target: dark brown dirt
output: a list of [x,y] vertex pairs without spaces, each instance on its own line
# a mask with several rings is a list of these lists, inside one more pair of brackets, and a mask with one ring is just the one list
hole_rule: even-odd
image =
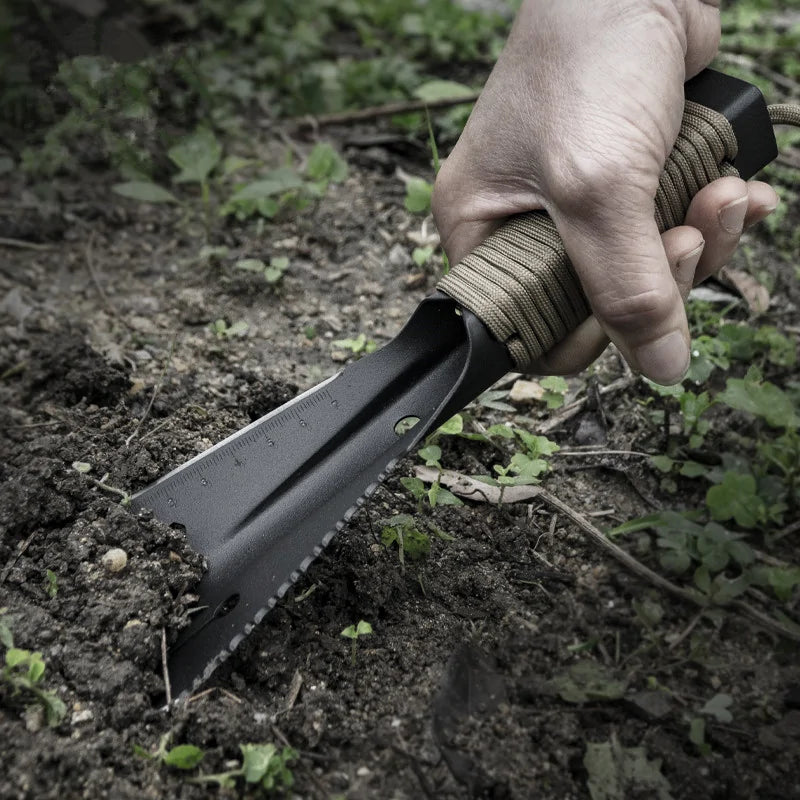
[[[204,771],[219,771],[244,742],[288,740],[297,750],[295,796],[305,798],[589,798],[583,761],[587,743],[617,738],[659,760],[674,798],[800,798],[799,650],[728,612],[696,619],[696,609],[668,598],[600,553],[570,521],[540,502],[497,508],[474,504],[423,512],[454,540],[434,538],[428,559],[401,567],[396,552],[379,544],[380,519],[416,508],[396,477],[385,486],[192,702],[166,711],[161,661],[161,633],[171,642],[183,623],[203,564],[179,533],[146,516],[134,517],[105,486],[131,493],[338,369],[330,341],[363,333],[381,344],[394,334],[434,279],[409,291],[410,252],[421,221],[402,210],[402,185],[390,172],[351,164],[350,178],[312,209],[251,239],[240,229],[219,232],[213,242],[230,248],[217,264],[199,258],[204,229],[176,212],[137,207],[96,188],[76,201],[60,200],[51,249],[3,249],[0,276],[0,601],[19,647],[41,650],[47,664],[45,684],[67,703],[68,716],[52,730],[0,685],[0,798],[201,798],[214,793],[187,782],[183,774],[132,754],[134,744],[153,750],[164,733],[205,749]],[[659,490],[659,474],[633,457],[558,458],[544,485],[575,509],[612,524],[677,501]],[[660,451],[662,434],[647,422],[643,387],[634,384],[550,434],[569,447],[605,439],[608,449]],[[548,682],[582,659],[596,661],[626,685],[622,699],[566,703]],[[291,268],[277,290],[233,269],[236,258],[288,254]],[[706,716],[707,757],[689,741],[689,722],[717,691],[733,696],[731,723]],[[497,454],[465,442],[445,442],[445,464],[473,473],[490,472]],[[359,644],[355,666],[340,631],[360,619],[369,620],[375,632]],[[775,300],[775,317],[797,326],[798,288],[792,283]],[[249,323],[244,337],[217,338],[207,324],[218,318]],[[594,370],[602,386],[624,374],[619,359],[610,352]],[[100,560],[111,547],[126,550],[129,563],[120,573],[109,573]],[[657,602],[664,616],[652,629],[643,624],[634,604]],[[754,238],[750,244],[771,271],[787,270]],[[534,431],[546,415],[528,407],[526,424]],[[479,406],[473,413],[488,424],[504,417]],[[57,576],[55,597],[46,592],[48,568]],[[572,393],[585,391],[585,376],[571,381]],[[73,461],[91,465],[86,475],[72,469]]]

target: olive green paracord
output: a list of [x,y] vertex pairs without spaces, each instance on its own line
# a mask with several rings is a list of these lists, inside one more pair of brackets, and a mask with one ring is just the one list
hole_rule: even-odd
[[[544,211],[535,211],[515,216],[460,262],[439,282],[438,287],[476,315],[498,340],[506,344],[516,368],[523,372],[590,315],[591,310],[553,222]],[[682,224],[692,198],[700,189],[720,177],[739,174],[732,163],[737,153],[737,142],[731,124],[723,114],[687,100],[679,136],[662,173],[655,201],[656,221],[661,232]],[[771,123],[800,126],[800,106],[780,104],[768,106]]]

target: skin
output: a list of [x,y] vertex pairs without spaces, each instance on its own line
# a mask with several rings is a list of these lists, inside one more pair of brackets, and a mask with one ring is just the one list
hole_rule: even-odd
[[433,194],[433,213],[447,257],[455,264],[514,213],[544,208],[556,223],[595,315],[538,362],[535,371],[547,374],[571,374],[587,367],[612,340],[635,370],[662,384],[678,383],[688,369],[690,343],[684,305],[689,289],[726,265],[735,250],[743,229],[767,216],[778,204],[778,196],[768,184],[727,177],[714,182],[696,194],[683,225],[659,235],[654,219],[654,199],[661,171],[678,134],[683,111],[683,83],[708,65],[718,49],[720,34],[719,2],[690,0],[524,0],[507,43],[456,146],[439,171]]

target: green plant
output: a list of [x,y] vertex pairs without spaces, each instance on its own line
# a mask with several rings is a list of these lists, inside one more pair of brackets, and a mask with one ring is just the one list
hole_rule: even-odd
[[235,268],[243,270],[262,274],[266,282],[272,286],[280,282],[289,266],[289,258],[285,256],[272,256],[268,265],[261,260],[252,258],[236,261]]
[[329,143],[319,143],[311,151],[303,175],[291,166],[284,166],[272,170],[254,180],[240,183],[220,209],[220,214],[244,220],[256,215],[271,220],[283,209],[302,210],[314,200],[324,196],[330,184],[343,182],[348,174],[347,164]]
[[189,744],[184,744],[171,747],[172,733],[168,732],[160,738],[157,749],[151,753],[137,744],[133,745],[134,754],[147,759],[157,760],[165,765],[183,770],[190,770],[195,768],[204,757],[204,753],[199,747]]
[[413,213],[429,213],[431,208],[431,201],[433,189],[433,185],[424,179],[417,177],[408,177],[405,182],[406,190],[404,204],[407,210]]
[[5,648],[4,666],[0,676],[3,685],[10,690],[12,699],[20,696],[31,705],[40,707],[44,714],[47,725],[53,727],[59,724],[67,714],[66,706],[56,693],[42,687],[46,668],[41,652],[15,648],[12,631],[4,618],[7,609],[3,608],[0,611],[0,643]]
[[233,337],[242,336],[249,330],[249,326],[245,321],[241,320],[229,325],[224,319],[220,318],[209,324],[210,330],[220,339],[228,339]]
[[[252,789],[259,788],[267,792],[289,790],[294,784],[294,776],[288,764],[297,759],[297,753],[292,747],[284,747],[280,752],[273,743],[255,744],[249,743],[239,745],[242,756],[240,765],[224,772],[212,774],[202,774],[188,778],[190,783],[205,784],[215,784],[224,789],[235,789],[238,778],[243,778],[246,785]],[[164,765],[187,771],[196,768],[203,759],[205,755],[202,749],[194,745],[186,744],[170,747],[172,734],[168,732],[160,740],[157,749],[152,753],[135,744],[133,752],[142,757],[158,761]]]
[[87,474],[92,470],[92,465],[87,462],[76,461],[71,464],[72,469],[81,474],[93,485],[97,488],[105,492],[118,496],[120,504],[125,507],[129,506],[132,499],[130,493],[124,490],[106,483],[110,473],[105,473],[99,480]]
[[568,385],[565,379],[560,376],[548,376],[539,380],[539,383],[545,391],[542,398],[548,409],[553,410],[559,408],[564,405],[565,399],[568,389]]
[[[397,545],[400,564],[404,567],[406,557],[412,561],[418,561],[424,558],[429,554],[431,545],[431,533],[445,541],[453,541],[453,537],[443,531],[428,519],[423,519],[420,524],[411,514],[399,514],[382,521],[381,540],[383,545],[388,548]],[[422,530],[423,525],[428,531]]]
[[350,350],[354,356],[361,356],[374,352],[377,348],[377,344],[373,339],[368,339],[364,333],[360,333],[357,337],[335,340],[331,342],[332,347],[342,350]]
[[361,636],[371,635],[373,631],[371,624],[361,619],[357,624],[351,625],[342,630],[340,634],[343,637],[351,640],[351,662],[354,667],[356,663],[358,641]]
[[50,569],[46,569],[45,576],[45,592],[50,599],[54,598],[58,592],[58,581],[56,573]]

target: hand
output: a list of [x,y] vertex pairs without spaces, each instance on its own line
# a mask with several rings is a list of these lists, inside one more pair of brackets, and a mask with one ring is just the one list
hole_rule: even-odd
[[661,171],[679,131],[683,110],[683,83],[710,62],[718,47],[720,30],[718,2],[696,0],[524,0],[506,45],[454,150],[442,167],[434,188],[433,211],[450,262],[457,263],[512,214],[545,208],[557,226],[595,315],[536,364],[541,373],[575,373],[592,362],[611,338],[632,366],[659,384],[680,381],[689,365],[689,336],[683,302],[691,287],[722,267],[736,249],[743,227],[764,218],[779,202],[769,185],[726,177],[705,187],[692,202],[684,225],[659,235],[654,218],[654,200]]

